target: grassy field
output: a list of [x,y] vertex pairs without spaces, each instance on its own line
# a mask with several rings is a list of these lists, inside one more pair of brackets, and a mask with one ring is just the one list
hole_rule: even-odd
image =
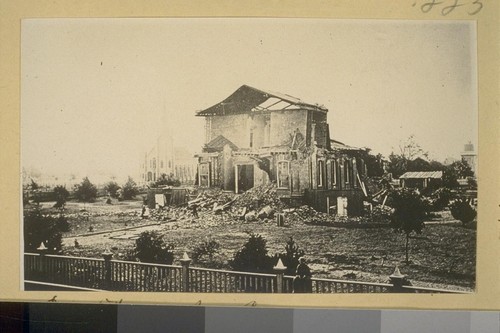
[[[114,202],[111,206],[100,200],[95,203],[85,205],[71,202],[67,204],[66,213],[72,230],[64,235],[64,254],[99,258],[104,249],[112,249],[116,258],[126,258],[127,252],[134,248],[136,235],[145,230],[157,230],[163,234],[167,242],[175,246],[176,260],[180,259],[184,252],[191,253],[196,244],[208,239],[215,240],[221,244],[219,256],[224,266],[245,243],[251,232],[262,235],[267,241],[268,254],[282,253],[286,242],[291,235],[304,252],[315,277],[338,278],[363,281],[386,282],[397,264],[415,285],[433,287],[453,286],[453,289],[470,290],[475,286],[476,231],[464,228],[446,211],[441,212],[431,221],[427,222],[422,234],[410,240],[410,264],[404,264],[404,235],[395,233],[389,228],[350,228],[308,224],[304,221],[285,218],[285,227],[278,227],[273,219],[248,222],[235,219],[231,214],[215,215],[210,211],[205,210],[199,211],[199,218],[194,219],[179,208],[167,214],[173,221],[160,221],[153,217],[146,219],[140,217],[142,201]],[[50,204],[46,204],[44,210],[49,211]],[[78,249],[74,244],[76,238],[79,244]],[[89,232],[90,225],[94,231]]]

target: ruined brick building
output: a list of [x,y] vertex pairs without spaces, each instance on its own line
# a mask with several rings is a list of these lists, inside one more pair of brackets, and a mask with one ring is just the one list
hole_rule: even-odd
[[328,206],[345,205],[350,215],[360,214],[363,207],[363,189],[360,181],[366,173],[364,162],[360,156],[362,149],[351,147],[331,139],[326,108],[315,104],[309,104],[289,95],[262,90],[243,85],[223,101],[196,113],[196,116],[205,117],[205,143],[202,153],[195,155],[198,159],[198,185],[208,187],[218,187],[240,193],[260,184],[274,182],[277,186],[277,192],[281,199],[294,204],[307,203],[318,210],[326,211]]

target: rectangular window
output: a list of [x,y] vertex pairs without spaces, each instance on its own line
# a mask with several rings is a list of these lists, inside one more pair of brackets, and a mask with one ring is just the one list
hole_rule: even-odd
[[277,165],[277,176],[278,188],[289,188],[290,184],[289,169],[289,162],[287,161],[279,161]]
[[318,168],[317,177],[318,177],[317,181],[318,187],[323,187],[324,183],[324,161],[320,160],[319,162],[318,160]]
[[356,160],[354,157],[352,160],[352,172],[351,170],[352,176],[353,185],[356,189],[357,185],[357,165]]
[[335,160],[331,161],[331,182],[332,186],[336,186],[337,182],[337,164]]
[[347,160],[345,160],[344,165],[344,171],[345,183],[348,184],[350,183],[350,168],[349,161]]
[[200,164],[199,165],[199,171],[198,169],[199,175],[199,185],[203,187],[210,187],[210,163],[202,163]]

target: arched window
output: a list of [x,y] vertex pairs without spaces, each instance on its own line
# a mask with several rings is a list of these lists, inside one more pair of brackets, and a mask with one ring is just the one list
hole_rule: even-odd
[[330,165],[331,167],[331,183],[332,187],[335,187],[337,184],[337,164],[336,160],[332,160]]
[[317,183],[318,187],[323,187],[324,185],[324,162],[323,160],[319,160],[318,162],[317,177]]

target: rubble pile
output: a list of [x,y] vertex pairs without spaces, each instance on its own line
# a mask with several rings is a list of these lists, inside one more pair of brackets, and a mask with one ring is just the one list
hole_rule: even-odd
[[321,212],[317,211],[311,207],[306,205],[293,209],[285,209],[284,211],[286,219],[292,222],[307,222],[313,224],[317,224],[330,223],[335,222],[334,216]]
[[203,208],[214,207],[214,205],[219,206],[224,205],[230,202],[234,199],[233,195],[229,194],[225,192],[220,189],[208,189],[210,190],[205,190],[199,193],[195,199],[188,202],[188,206],[196,205],[198,207]]
[[[161,209],[152,209],[148,217],[158,221],[190,220],[194,223],[199,223],[206,227],[215,225],[257,221],[264,222],[276,221],[277,214],[282,214],[286,222],[291,224],[302,223],[321,225],[334,225],[365,222],[367,217],[352,217],[331,215],[317,211],[312,207],[305,205],[293,208],[286,205],[278,196],[275,184],[258,185],[240,195],[231,194],[220,189],[207,189],[202,191],[185,206],[168,206]],[[384,216],[388,213],[384,210],[379,213]]]
[[285,206],[283,202],[277,196],[275,184],[268,184],[256,186],[235,198],[234,202],[232,205],[232,212],[238,216],[241,219],[248,221],[252,221],[266,219],[272,219],[277,211],[280,212]]
[[284,207],[283,203],[279,199],[276,192],[276,188],[275,184],[271,184],[263,185],[256,186],[240,195],[235,199],[234,206],[239,208],[246,207],[250,210],[258,210],[266,206],[269,206],[274,209],[280,209]]

